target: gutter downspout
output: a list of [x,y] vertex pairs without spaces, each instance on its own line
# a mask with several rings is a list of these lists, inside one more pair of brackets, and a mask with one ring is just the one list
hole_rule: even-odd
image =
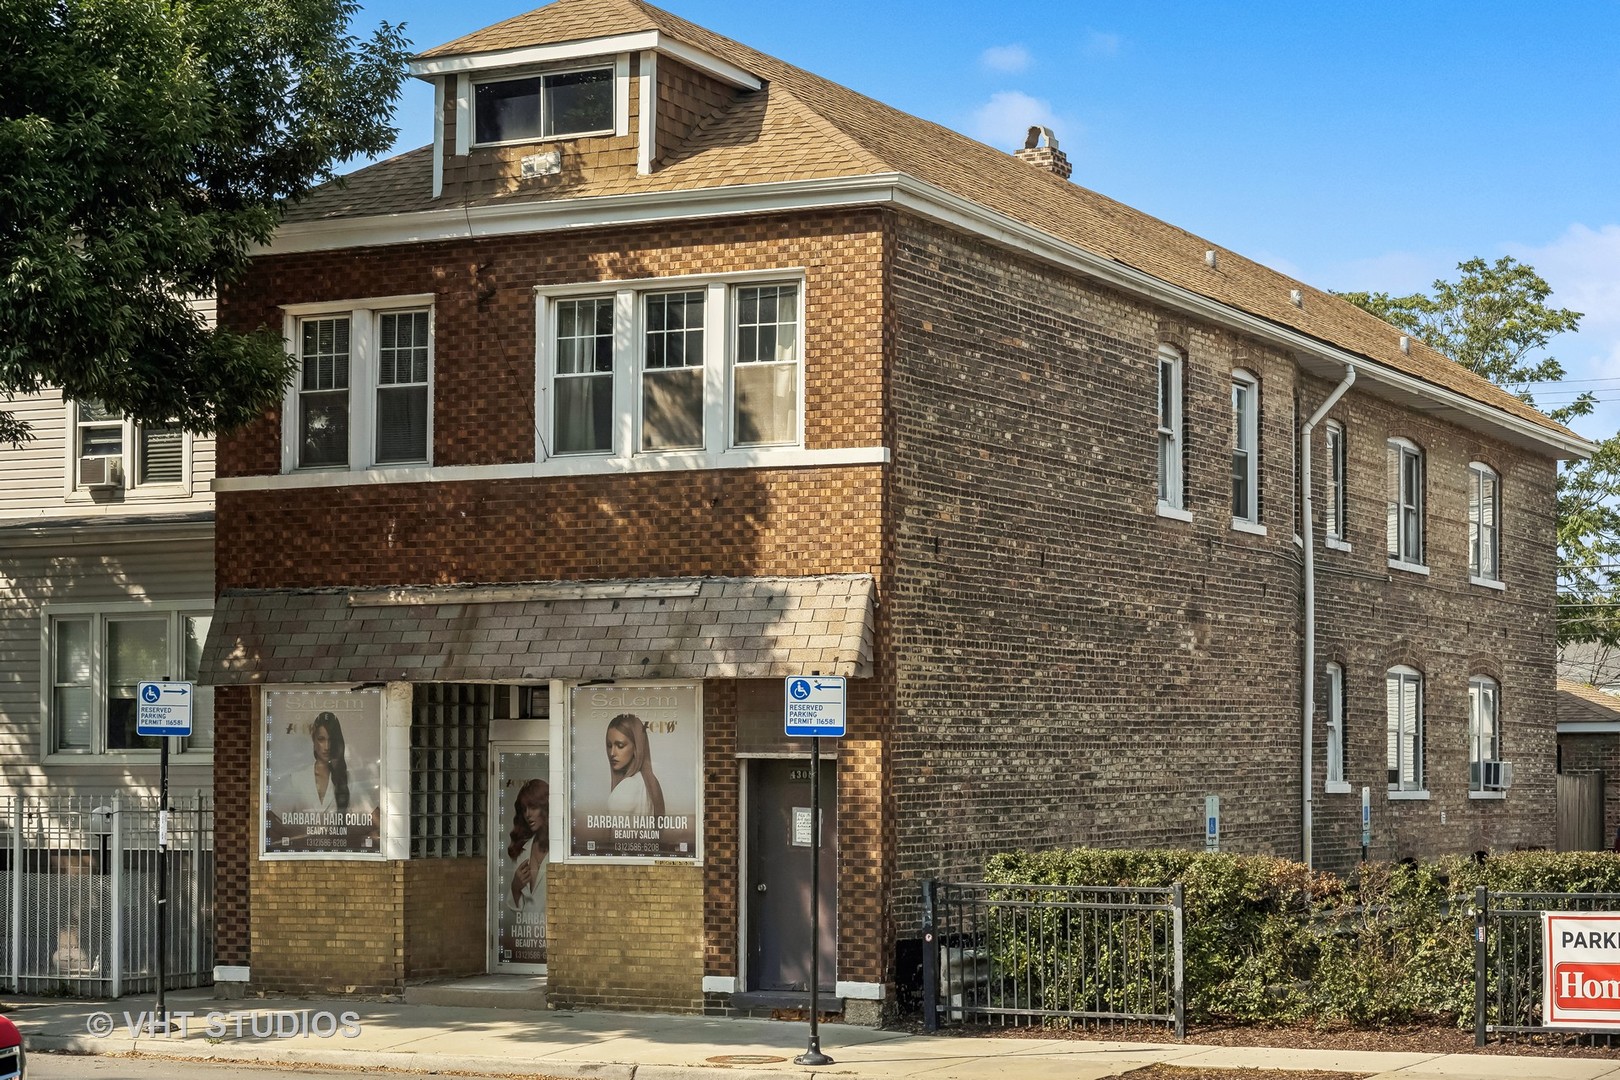
[[1314,547],[1311,492],[1312,488],[1311,436],[1314,428],[1356,381],[1355,365],[1346,365],[1344,377],[1301,428],[1301,496],[1303,540],[1303,584],[1304,600],[1302,678],[1302,861],[1308,868],[1313,866],[1313,790],[1312,786],[1314,723],[1315,605]]

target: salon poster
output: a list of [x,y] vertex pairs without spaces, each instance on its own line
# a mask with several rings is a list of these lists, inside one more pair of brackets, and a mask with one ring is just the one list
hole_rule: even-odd
[[572,689],[570,857],[633,857],[695,860],[697,856],[701,750],[700,687],[695,684],[581,686]]
[[529,752],[499,752],[498,772],[501,848],[504,856],[498,860],[497,884],[498,894],[497,913],[498,957],[501,964],[545,964],[547,960],[546,888],[550,858],[550,808],[549,755]]
[[379,825],[382,729],[382,696],[380,690],[342,691],[267,691],[264,698],[263,855],[369,855],[381,857]]

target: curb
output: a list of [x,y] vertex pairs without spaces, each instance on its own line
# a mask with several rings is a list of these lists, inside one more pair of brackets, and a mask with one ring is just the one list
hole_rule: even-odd
[[125,1056],[155,1060],[173,1059],[222,1063],[242,1062],[283,1065],[359,1067],[411,1073],[442,1073],[448,1071],[507,1075],[516,1068],[566,1080],[720,1080],[810,1080],[834,1075],[829,1070],[744,1070],[722,1065],[641,1065],[618,1063],[566,1062],[485,1056],[431,1057],[409,1052],[275,1048],[257,1049],[239,1045],[198,1046],[181,1041],[130,1040],[111,1037],[28,1035],[24,1041],[28,1053],[86,1056]]

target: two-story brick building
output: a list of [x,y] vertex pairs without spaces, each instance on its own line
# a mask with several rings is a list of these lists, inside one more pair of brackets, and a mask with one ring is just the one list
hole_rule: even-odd
[[435,976],[546,965],[552,1003],[725,1010],[805,990],[809,771],[806,746],[782,736],[784,676],[847,675],[850,725],[823,771],[829,918],[821,971],[851,1017],[874,1018],[893,997],[924,876],[971,874],[988,853],[1018,845],[1204,843],[1206,796],[1219,796],[1221,846],[1345,866],[1361,854],[1360,791],[1370,788],[1375,858],[1550,843],[1553,808],[1553,494],[1556,463],[1588,445],[1539,413],[1356,308],[1075,184],[1049,135],[1012,157],[851,92],[635,0],[563,0],[422,54],[412,70],[435,86],[435,144],[359,171],[302,202],[221,309],[234,326],[281,326],[302,370],[282,407],[220,447],[217,616],[204,664],[217,687],[221,977],[259,988],[388,991]]

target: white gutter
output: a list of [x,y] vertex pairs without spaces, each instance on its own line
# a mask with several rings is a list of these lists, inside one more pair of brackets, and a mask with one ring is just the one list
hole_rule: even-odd
[[1312,866],[1313,848],[1313,767],[1315,630],[1314,532],[1311,496],[1312,484],[1311,436],[1314,428],[1356,381],[1357,374],[1354,365],[1347,365],[1344,377],[1301,428],[1301,494],[1303,545],[1303,584],[1304,600],[1302,678],[1302,861],[1308,868]]
[[486,206],[463,206],[357,218],[318,219],[281,225],[272,243],[254,254],[275,254],[668,222],[672,219],[695,219],[859,206],[894,206],[942,223],[1293,352],[1337,366],[1361,365],[1369,381],[1461,413],[1489,432],[1522,446],[1533,445],[1564,459],[1585,459],[1594,453],[1597,445],[1576,435],[1560,432],[1205,296],[1057,238],[1021,221],[903,173],[878,174],[564,199],[504,202]]

